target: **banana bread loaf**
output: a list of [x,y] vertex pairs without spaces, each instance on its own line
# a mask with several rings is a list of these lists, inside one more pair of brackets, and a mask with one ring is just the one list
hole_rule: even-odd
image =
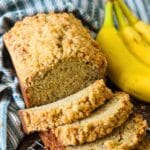
[[[45,133],[48,134],[43,136],[41,133],[41,137],[44,143],[47,146],[47,150],[130,150],[135,148],[143,138],[146,134],[147,124],[145,120],[144,121],[141,115],[131,115],[129,119],[120,127],[119,127],[116,129],[110,134],[103,138],[91,143],[87,143],[82,145],[77,146],[73,146],[63,147],[60,142],[58,142],[56,138],[51,131]],[[139,149],[142,150],[150,150],[148,149]]]
[[106,60],[99,48],[95,40],[91,36],[88,30],[84,28],[81,22],[71,14],[65,13],[51,13],[47,14],[38,14],[34,16],[29,17],[25,17],[22,21],[18,21],[10,31],[4,35],[4,42],[8,50],[11,57],[21,84],[21,88],[24,98],[27,107],[30,107],[49,103],[65,97],[70,95],[86,87],[95,81],[95,80],[103,78],[106,68]]
[[48,129],[62,125],[71,123],[78,120],[87,117],[94,110],[101,105],[112,96],[112,94],[111,90],[107,88],[103,80],[97,80],[92,84],[88,87],[74,94],[63,99],[50,104],[45,105],[37,107],[27,109],[19,111],[20,119],[21,117],[23,127],[25,132],[28,133],[36,131],[47,131]]
[[[64,146],[73,145],[77,145],[85,143],[94,141],[98,138],[104,137],[106,135],[112,132],[113,129],[118,127],[119,126],[124,122],[125,122],[129,115],[132,111],[132,105],[130,102],[128,94],[122,93],[124,92],[120,92],[115,94],[114,95],[105,105],[101,107],[90,115],[90,116],[80,121],[62,126],[50,129],[60,143]],[[43,135],[44,137],[44,132]]]

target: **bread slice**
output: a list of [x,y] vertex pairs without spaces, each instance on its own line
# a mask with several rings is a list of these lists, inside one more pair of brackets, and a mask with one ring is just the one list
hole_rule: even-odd
[[[46,135],[41,135],[41,137],[48,150],[130,150],[136,147],[141,140],[142,140],[146,133],[147,126],[147,122],[144,120],[143,119],[141,115],[131,115],[129,119],[121,126],[116,129],[110,134],[103,138],[91,143],[87,143],[82,145],[77,146],[73,146],[63,147],[60,142],[58,142],[54,135],[53,135],[51,131],[49,131],[50,133]],[[149,150],[147,149],[139,149],[142,150]]]
[[76,145],[94,141],[98,138],[104,137],[106,135],[112,132],[113,129],[118,127],[119,126],[124,122],[125,122],[129,115],[132,111],[132,105],[130,102],[128,94],[122,93],[124,92],[120,92],[115,94],[114,95],[105,105],[101,107],[87,118],[77,122],[70,124],[51,129],[52,133],[56,136],[57,140],[64,146],[71,145]]
[[19,111],[19,115],[21,119],[23,126],[24,132],[28,133],[36,131],[46,131],[52,127],[56,127],[60,125],[68,124],[78,120],[87,117],[94,110],[101,105],[112,96],[112,94],[111,90],[107,88],[103,80],[98,80],[86,88],[74,94],[63,99],[50,104],[45,105],[37,107],[21,110]]
[[27,107],[39,106],[40,105],[47,104],[66,97],[81,90],[82,89],[88,86],[96,80],[103,78],[105,73],[107,64],[106,59],[104,56],[95,40],[91,37],[90,33],[82,24],[80,20],[76,18],[73,14],[69,13],[50,13],[46,14],[38,14],[34,16],[30,16],[26,17],[22,20],[17,22],[8,32],[4,34],[4,42],[8,50],[12,60],[18,76],[20,83],[23,96]]

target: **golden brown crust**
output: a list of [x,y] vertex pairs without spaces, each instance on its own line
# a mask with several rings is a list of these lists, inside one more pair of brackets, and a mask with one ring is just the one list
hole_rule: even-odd
[[94,141],[98,138],[100,138],[112,132],[113,129],[116,128],[122,124],[127,119],[129,115],[132,111],[132,105],[129,100],[129,96],[126,94],[122,92],[123,93],[119,92],[121,93],[116,93],[108,103],[106,104],[101,108],[100,108],[95,112],[87,118],[82,120],[79,122],[75,122],[75,123],[57,127],[58,128],[53,128],[52,131],[55,135],[57,139],[61,142],[63,146],[71,145],[75,145],[82,144],[86,142],[90,142]]
[[89,30],[85,29],[79,20],[75,18],[72,14],[64,13],[51,13],[47,14],[38,14],[34,16],[30,17],[25,17],[22,21],[18,21],[10,31],[4,35],[4,41],[12,59],[22,87],[22,92],[24,96],[27,108],[32,105],[27,89],[32,85],[33,78],[34,78],[43,72],[53,69],[55,65],[57,65],[60,61],[65,60],[74,59],[89,63],[89,62],[93,64],[93,68],[98,68],[99,72],[103,77],[106,67],[106,60],[102,53],[101,53],[99,48],[96,42],[90,35]]
[[50,129],[49,131],[45,132],[40,132],[39,134],[41,139],[46,147],[46,150],[65,150],[65,147],[62,146],[60,142],[59,142],[55,136],[51,131]]
[[110,89],[107,88],[103,80],[98,80],[93,83],[93,84],[77,93],[58,101],[54,103],[28,109],[20,110],[19,113],[20,118],[25,132],[28,133],[36,131],[46,131],[51,128],[66,124],[69,124],[76,121],[86,117],[90,115],[91,112],[101,105],[105,103],[104,102],[112,97],[112,93]]
[[[142,140],[146,133],[147,125],[146,121],[140,116],[142,115],[133,115],[120,127],[119,127],[112,132],[112,133],[103,138],[91,143],[87,143],[82,145],[77,146],[73,146],[63,147],[56,138],[52,132],[49,132],[49,134],[47,134],[43,132],[42,135],[40,135],[45,145],[48,149],[55,150],[130,150],[135,148]],[[43,135],[46,137],[47,137],[47,140],[43,139]],[[150,150],[148,149],[139,149],[142,150]],[[136,150],[138,150],[137,148]]]
[[[23,99],[27,108],[31,107],[32,105],[30,101],[30,99],[27,94],[25,89],[23,85],[22,87],[22,83],[21,83],[19,79],[20,84],[20,87],[22,95],[24,99]],[[19,78],[19,76],[17,74],[18,80]]]
[[[143,117],[140,115],[135,115],[133,118],[131,123],[127,125],[127,126],[124,130],[124,132],[123,137],[121,134],[119,141],[118,139],[116,140],[115,138],[111,140],[109,140],[104,144],[108,149],[115,150],[127,150],[134,149],[142,140],[146,134],[147,124],[146,120],[143,120]],[[132,133],[133,131],[130,129],[134,128],[134,135],[131,139]]]

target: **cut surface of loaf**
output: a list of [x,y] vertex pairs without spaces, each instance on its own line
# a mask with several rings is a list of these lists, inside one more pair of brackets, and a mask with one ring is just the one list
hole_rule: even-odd
[[[41,137],[48,150],[130,150],[135,148],[143,138],[144,137],[146,133],[147,125],[146,121],[143,119],[141,115],[132,115],[124,124],[116,129],[110,134],[103,138],[90,143],[86,143],[82,145],[77,146],[73,146],[63,147],[57,140],[53,135],[51,131],[50,131],[49,135],[47,131],[47,136],[44,135],[43,137],[41,134]],[[144,149],[140,149],[140,150],[144,150]],[[149,150],[147,149],[145,149],[145,150]]]
[[90,113],[101,105],[107,100],[111,98],[112,94],[111,90],[107,88],[103,80],[102,79],[96,81],[92,84],[86,88],[72,95],[60,100],[53,103],[37,107],[30,108],[28,109],[20,110],[19,113],[23,126],[25,132],[28,133],[36,131],[47,131],[48,129],[62,125],[71,123],[83,118],[87,117]]
[[106,68],[107,63],[105,58],[101,52],[95,40],[91,36],[88,30],[84,27],[80,21],[71,14],[67,13],[49,13],[47,14],[38,14],[34,16],[26,17],[21,21],[18,21],[11,30],[7,32],[4,36],[4,42],[8,50],[11,57],[17,73],[20,82],[22,93],[24,97],[27,108],[28,107],[36,106],[46,104],[52,102],[70,95],[86,87],[95,81],[95,80],[103,78]]
[[129,115],[132,111],[132,105],[127,94],[123,92],[118,92],[104,105],[99,108],[88,117],[77,122],[70,124],[56,127],[51,129],[52,132],[58,140],[63,146],[72,145],[76,145],[94,141],[99,138],[103,137],[108,134],[112,132],[113,129],[118,127],[119,126],[124,122],[125,122]]

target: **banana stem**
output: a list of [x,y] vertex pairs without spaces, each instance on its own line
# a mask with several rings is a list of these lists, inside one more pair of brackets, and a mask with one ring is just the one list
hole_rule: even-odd
[[127,26],[128,25],[124,17],[122,10],[120,9],[118,1],[115,1],[113,2],[116,15],[118,20],[119,28],[121,29]]
[[103,26],[113,26],[113,6],[112,2],[108,1],[107,1],[105,5],[105,15],[104,22]]
[[128,20],[131,25],[135,24],[138,20],[138,19],[127,6],[123,1],[124,0],[118,0],[120,6],[125,16],[126,16]]

